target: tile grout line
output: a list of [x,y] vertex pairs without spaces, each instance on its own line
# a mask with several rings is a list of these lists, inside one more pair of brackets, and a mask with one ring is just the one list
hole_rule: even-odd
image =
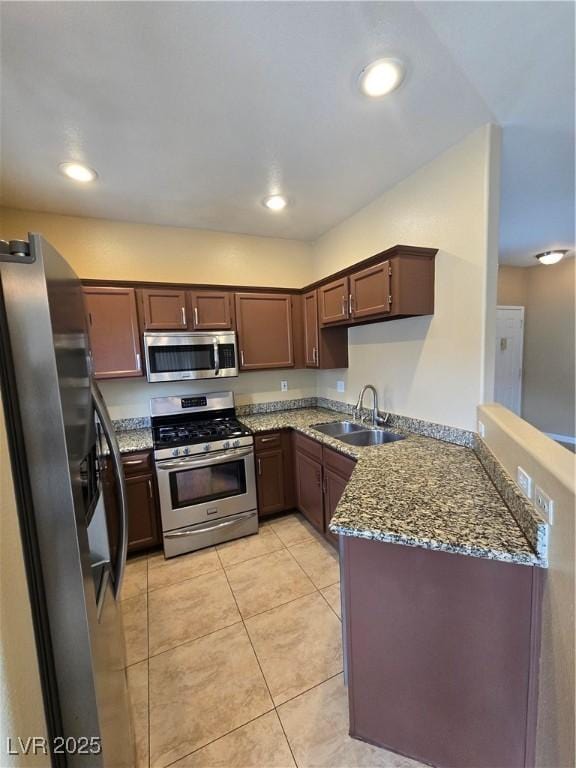
[[[282,729],[285,739],[293,759],[294,765],[298,767],[293,751],[277,711],[277,709],[266,678],[263,671],[262,667],[246,625],[230,583],[226,571],[223,567],[227,582],[234,599],[241,617],[244,630],[248,639],[261,674],[268,692],[274,711]],[[219,554],[217,550],[218,559],[222,562]]]
[[146,587],[147,609],[147,638],[148,648],[147,671],[147,689],[148,693],[147,710],[147,768],[150,768],[151,758],[151,742],[150,738],[151,730],[151,722],[150,713],[151,709],[150,682],[150,638],[149,596],[149,583],[148,579],[149,569],[149,561],[147,557],[146,564]]

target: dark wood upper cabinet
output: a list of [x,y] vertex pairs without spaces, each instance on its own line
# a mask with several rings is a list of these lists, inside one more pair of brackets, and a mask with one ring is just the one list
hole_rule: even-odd
[[291,294],[235,293],[236,317],[239,338],[240,366],[241,370],[294,367],[292,332]]
[[349,278],[346,276],[339,279],[318,287],[319,316],[321,325],[326,325],[344,321],[349,319]]
[[303,300],[304,324],[304,358],[306,367],[319,367],[319,337],[318,306],[317,291],[314,290],[304,295]]
[[140,293],[143,312],[143,324],[145,330],[186,330],[188,326],[187,322],[186,299],[186,292],[181,290],[154,288],[156,289],[142,289]]
[[133,288],[108,287],[84,287],[83,291],[95,378],[101,379],[142,376],[140,341],[135,292]]
[[392,299],[390,285],[391,269],[389,259],[381,263],[350,275],[350,299],[351,316],[353,320],[366,318],[391,312]]
[[203,290],[201,291],[190,291],[189,294],[191,318],[191,322],[194,330],[225,330],[233,328],[231,297],[230,292],[220,291]]
[[344,368],[348,367],[348,328],[343,326],[327,327],[320,327],[318,315],[318,292],[315,290],[303,295],[303,319],[304,363],[305,367],[327,369]]

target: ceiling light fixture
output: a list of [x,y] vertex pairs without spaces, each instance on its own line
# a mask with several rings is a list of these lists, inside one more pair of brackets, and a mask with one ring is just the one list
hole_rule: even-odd
[[564,257],[568,250],[552,250],[554,251],[549,251],[536,255],[536,257],[540,263],[546,265],[550,265],[558,263]]
[[268,197],[263,201],[264,206],[270,210],[276,212],[282,211],[287,206],[287,202],[286,198],[281,195],[276,194]]
[[364,95],[374,98],[379,98],[389,93],[398,88],[405,76],[405,66],[400,60],[392,58],[384,58],[375,61],[363,69],[360,75],[360,88]]
[[60,163],[59,167],[60,171],[69,178],[82,183],[87,183],[95,180],[99,174],[93,169],[80,163],[70,162]]

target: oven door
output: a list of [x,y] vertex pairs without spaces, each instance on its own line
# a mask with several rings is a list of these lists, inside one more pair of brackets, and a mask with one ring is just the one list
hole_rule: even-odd
[[144,347],[148,382],[157,382],[193,379],[234,377],[238,375],[235,333],[226,334],[156,333],[144,333]]
[[162,521],[163,532],[216,519],[257,508],[255,476],[254,451],[251,447],[217,452],[211,454],[159,461],[156,464]]

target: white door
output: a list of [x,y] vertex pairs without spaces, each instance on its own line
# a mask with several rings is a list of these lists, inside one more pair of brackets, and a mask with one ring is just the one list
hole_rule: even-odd
[[519,415],[521,414],[522,370],[524,321],[524,307],[500,306],[497,310],[496,335],[495,392],[494,400]]

